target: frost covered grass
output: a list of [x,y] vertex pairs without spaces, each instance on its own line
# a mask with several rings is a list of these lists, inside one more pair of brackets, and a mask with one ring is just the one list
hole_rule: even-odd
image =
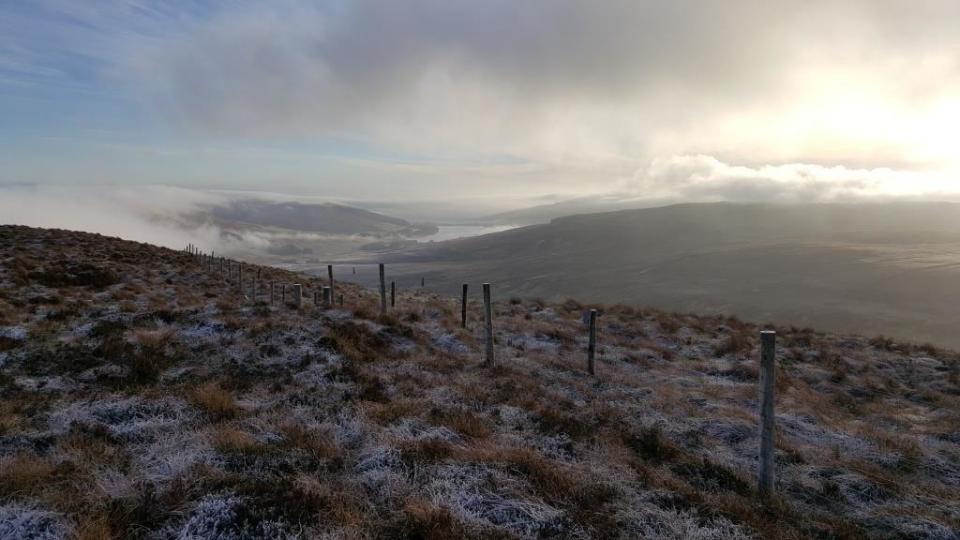
[[[339,283],[345,307],[323,311],[308,301],[323,280],[262,267],[260,283],[304,283],[308,302],[298,310],[241,296],[236,286],[182,253],[95,235],[0,226],[0,538],[866,538],[956,539],[960,518],[960,355],[936,347],[778,327],[777,498],[763,505],[757,496],[757,327],[730,318],[675,314],[626,306],[587,306],[516,298],[495,304],[498,365],[482,367],[480,324],[460,330],[456,301],[419,291],[401,292],[396,310],[380,318],[375,292]],[[586,331],[581,314],[590,307],[600,310],[597,378],[585,374]],[[480,305],[471,303],[470,321],[481,320]]]

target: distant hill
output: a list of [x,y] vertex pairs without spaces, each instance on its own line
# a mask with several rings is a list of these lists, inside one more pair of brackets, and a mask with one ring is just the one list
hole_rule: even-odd
[[558,298],[567,296],[604,302],[618,301],[637,302],[675,310],[734,314],[756,321],[770,320],[816,326],[960,346],[960,214],[960,205],[943,203],[781,205],[720,203],[692,204],[565,217],[550,222],[489,235],[420,246],[391,258],[393,275],[409,281],[423,275],[438,290],[454,292],[461,282],[492,281],[506,294]]
[[599,196],[588,196],[498,213],[475,219],[479,223],[526,225],[547,223],[556,218],[579,214],[596,213],[661,206],[667,203],[654,201],[625,198],[615,198]]
[[413,237],[434,234],[438,228],[431,224],[420,224],[358,208],[330,203],[314,204],[295,202],[279,202],[259,200],[243,200],[233,202],[227,205],[214,207],[211,211],[214,218],[222,221],[311,232],[339,235],[396,235]]

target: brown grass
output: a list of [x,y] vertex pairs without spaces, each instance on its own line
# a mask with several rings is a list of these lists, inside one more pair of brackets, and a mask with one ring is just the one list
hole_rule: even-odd
[[482,439],[491,436],[491,429],[487,420],[467,410],[449,410],[433,409],[430,413],[430,417],[433,422],[447,427],[467,437],[474,439]]
[[259,453],[263,452],[267,447],[250,434],[246,432],[233,427],[225,426],[221,426],[214,431],[212,440],[214,447],[222,452],[246,454]]
[[300,424],[291,422],[282,425],[280,430],[284,437],[284,444],[289,447],[305,450],[311,454],[315,459],[338,459],[342,457],[343,451],[337,444],[333,436],[327,431],[309,429]]
[[107,540],[115,538],[109,519],[103,516],[96,516],[83,518],[77,526],[75,533],[74,540]]
[[404,521],[398,526],[398,530],[392,532],[397,537],[428,540],[445,540],[460,539],[466,537],[466,532],[464,528],[448,509],[438,507],[427,501],[417,498],[410,498],[405,501],[403,508]]
[[336,351],[350,360],[360,362],[371,362],[381,357],[389,345],[385,338],[372,330],[365,324],[348,321],[331,326],[326,342]]
[[43,459],[32,454],[24,453],[0,458],[0,494],[7,496],[20,496],[34,494],[46,487],[53,476],[56,469],[54,465]]
[[223,389],[218,383],[210,382],[197,387],[189,395],[192,404],[205,412],[213,421],[220,421],[230,419],[236,417],[241,411],[232,393]]

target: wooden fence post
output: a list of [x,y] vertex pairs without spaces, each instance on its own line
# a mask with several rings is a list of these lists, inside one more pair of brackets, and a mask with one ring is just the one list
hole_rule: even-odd
[[424,288],[425,286],[425,278],[423,277],[421,277],[421,288]]
[[482,284],[484,307],[486,348],[485,349],[485,365],[490,366],[494,365],[494,343],[492,315],[491,287],[489,283]]
[[390,290],[390,306],[391,308],[395,307],[396,292],[395,281],[391,281]]
[[302,301],[302,288],[301,284],[292,284],[292,303],[295,308],[300,308]]
[[328,273],[328,278],[329,284],[331,291],[331,302],[334,297],[335,291],[334,276],[333,269],[333,265],[327,265]]
[[380,262],[379,267],[380,290],[381,302],[381,315],[385,315],[387,312],[386,283],[385,282],[385,271],[384,264]]
[[467,306],[468,284],[463,282],[462,287],[462,291],[461,314],[461,324],[462,328],[466,328],[467,316]]
[[282,284],[281,289],[282,294],[281,295],[281,300],[282,304],[286,304],[286,284]]
[[762,498],[767,499],[773,494],[775,481],[775,410],[774,406],[775,390],[775,351],[776,331],[766,330],[761,332],[760,385],[760,444],[759,467],[759,491]]
[[596,331],[597,309],[591,309],[589,313],[589,327],[588,350],[588,373],[591,375],[595,375],[595,363],[596,341]]
[[274,303],[275,291],[275,285],[273,280],[271,280],[270,283],[270,298],[269,302],[271,305]]
[[238,263],[238,267],[237,280],[238,288],[242,293],[243,273],[243,268],[242,263]]
[[342,307],[344,303],[344,299],[343,294],[340,294],[339,297],[339,306]]
[[332,295],[332,287],[328,286],[323,286],[323,304],[326,309],[332,307],[333,296]]

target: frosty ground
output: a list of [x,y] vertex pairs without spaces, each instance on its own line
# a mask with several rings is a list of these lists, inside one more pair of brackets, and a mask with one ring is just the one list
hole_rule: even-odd
[[[345,306],[325,310],[309,301],[325,280],[270,268],[247,267],[248,276],[261,270],[257,301],[186,253],[91,234],[4,226],[0,236],[0,538],[734,538],[958,538],[960,515],[960,354],[930,346],[778,326],[777,497],[763,504],[755,492],[757,452],[757,327],[732,318],[665,313],[636,306],[551,304],[535,299],[498,299],[495,306],[496,366],[482,366],[481,305],[472,299],[468,329],[460,329],[458,301],[419,290],[402,290],[390,315],[379,316],[376,292],[349,284],[336,284]],[[598,376],[587,376],[582,310],[600,309]],[[303,283],[306,301],[298,309],[269,300],[264,287]]]

